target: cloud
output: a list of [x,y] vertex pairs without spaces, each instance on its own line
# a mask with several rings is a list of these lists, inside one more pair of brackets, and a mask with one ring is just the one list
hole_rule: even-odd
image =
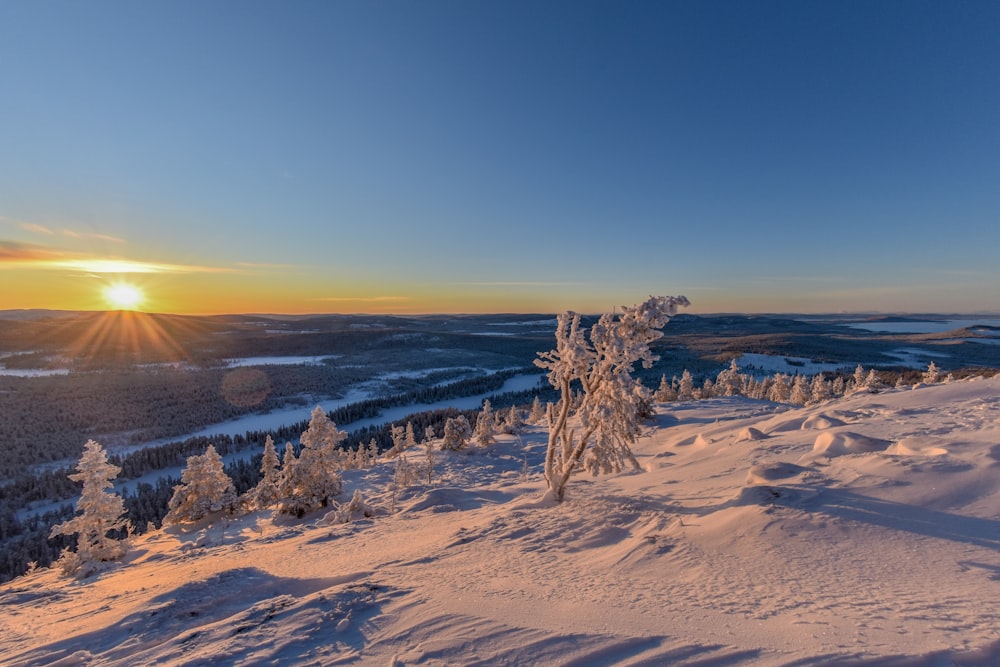
[[137,261],[131,260],[115,259],[89,258],[87,259],[71,259],[61,260],[53,263],[59,267],[79,270],[89,273],[103,274],[118,273],[233,273],[238,271],[230,268]]
[[[0,221],[15,225],[21,229],[28,232],[48,236],[55,236],[57,232],[51,228],[38,223],[24,221],[4,216],[0,216]],[[92,232],[81,232],[67,228],[63,228],[60,234],[75,239],[93,239],[107,241],[122,244],[126,242],[123,238],[116,236],[107,234]]]
[[239,269],[220,267],[141,261],[117,258],[88,257],[81,254],[40,245],[0,240],[0,267],[48,270],[75,270],[90,274],[155,273],[238,273]]
[[54,231],[42,225],[34,223],[24,222],[19,222],[18,224],[20,228],[26,231],[51,236],[55,234]]
[[0,263],[29,263],[51,261],[59,256],[58,253],[39,245],[0,240]]
[[61,234],[76,239],[86,239],[84,238],[102,240],[122,244],[126,242],[125,239],[111,235],[96,233],[83,233],[68,229],[63,229]]

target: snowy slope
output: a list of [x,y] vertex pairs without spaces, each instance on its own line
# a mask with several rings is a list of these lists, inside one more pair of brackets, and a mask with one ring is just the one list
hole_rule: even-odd
[[12,664],[595,665],[996,665],[1000,658],[1000,385],[1000,377],[852,397],[799,410],[740,398],[660,405],[656,426],[636,449],[644,472],[573,480],[563,505],[542,503],[541,461],[545,433],[535,430],[473,453],[441,454],[434,484],[412,486],[390,507],[391,463],[347,478],[347,493],[358,487],[384,514],[350,524],[324,525],[321,514],[294,522],[260,513],[216,525],[159,531],[139,537],[127,562],[83,581],[69,580],[55,570],[35,572],[0,587],[0,664]]

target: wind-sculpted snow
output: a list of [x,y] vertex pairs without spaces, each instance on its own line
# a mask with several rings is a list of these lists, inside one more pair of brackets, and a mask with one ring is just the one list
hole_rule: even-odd
[[297,519],[258,512],[234,519],[190,524],[139,536],[125,561],[84,580],[68,579],[55,570],[40,570],[0,587],[0,664],[181,665],[235,664],[332,665],[720,665],[826,667],[844,664],[915,667],[1000,665],[1000,389],[1000,378],[867,394],[799,409],[731,397],[657,406],[658,416],[634,447],[641,471],[572,479],[572,494],[562,504],[544,496],[545,432],[532,427],[520,436],[499,435],[492,446],[439,454],[432,481],[392,490],[393,463],[345,472],[343,502],[359,489],[374,515],[346,523],[324,522],[325,509]]
[[817,436],[813,448],[813,453],[829,457],[845,455],[855,453],[868,453],[884,451],[890,446],[890,442],[847,431],[824,432]]

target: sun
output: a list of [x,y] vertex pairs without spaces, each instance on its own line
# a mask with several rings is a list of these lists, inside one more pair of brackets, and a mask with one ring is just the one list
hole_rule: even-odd
[[104,290],[104,296],[108,303],[116,310],[135,310],[144,302],[144,296],[141,290],[137,287],[133,285],[125,283],[117,283],[107,286]]

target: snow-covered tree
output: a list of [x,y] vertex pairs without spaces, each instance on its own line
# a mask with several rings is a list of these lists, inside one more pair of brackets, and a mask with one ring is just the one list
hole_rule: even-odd
[[77,473],[69,474],[69,479],[83,483],[82,494],[76,505],[78,514],[67,521],[52,527],[50,536],[78,534],[76,553],[65,553],[62,563],[66,573],[84,572],[95,563],[118,560],[125,555],[128,545],[121,537],[123,532],[130,532],[131,526],[125,517],[124,503],[119,495],[108,492],[121,469],[108,462],[106,451],[95,440],[88,440],[84,447],[84,451],[76,467]]
[[853,393],[865,390],[865,381],[867,374],[860,362],[856,367],[852,377],[847,381],[846,390],[847,393]]
[[404,452],[406,448],[406,437],[404,428],[401,426],[395,425],[390,428],[390,436],[394,445],[386,452],[388,457],[393,458]]
[[272,506],[279,500],[281,493],[280,485],[281,477],[279,468],[280,460],[277,454],[273,439],[269,433],[265,441],[261,467],[262,477],[253,491],[253,500],[255,505],[260,508],[266,508]]
[[521,411],[517,406],[512,405],[507,412],[503,420],[501,428],[503,433],[511,435],[517,435],[523,430],[524,422]]
[[484,400],[481,410],[477,417],[474,435],[475,442],[481,446],[489,446],[495,442],[495,438],[496,418],[489,400]]
[[293,444],[286,441],[282,462],[278,486],[280,499],[290,498],[293,492],[295,482],[297,475],[295,469],[298,463]]
[[927,370],[923,373],[922,380],[923,384],[934,384],[940,382],[940,372],[935,363],[931,361],[928,366]]
[[283,499],[281,509],[283,513],[301,516],[305,513],[326,506],[342,492],[342,479],[340,474],[346,453],[339,447],[348,435],[336,426],[322,407],[318,406],[312,411],[309,425],[300,438],[301,451],[296,462],[289,472],[288,477],[291,494]]
[[677,393],[673,388],[671,384],[667,379],[666,375],[662,374],[658,388],[654,395],[654,399],[658,402],[669,402],[677,399]]
[[715,391],[716,395],[729,397],[740,395],[742,387],[742,379],[740,371],[735,358],[730,361],[729,366],[718,374],[715,384]]
[[746,375],[741,391],[746,397],[756,399],[766,399],[769,387],[767,379],[760,381],[750,375]]
[[436,456],[434,445],[435,432],[432,426],[428,426],[424,432],[424,467],[428,486],[432,483]]
[[472,430],[465,416],[460,414],[459,416],[447,419],[445,423],[443,438],[441,446],[442,450],[449,450],[456,451],[464,448],[467,444],[472,435]]
[[774,402],[783,403],[789,402],[791,391],[791,387],[789,383],[788,376],[782,373],[776,373],[772,379],[768,394],[767,399]]
[[789,396],[789,402],[799,405],[804,405],[811,400],[810,384],[805,375],[796,375],[792,383],[791,390]]
[[546,411],[540,402],[540,398],[536,395],[533,400],[531,408],[529,413],[528,420],[531,424],[539,425],[545,422],[546,416]]
[[677,400],[684,401],[694,400],[695,396],[694,380],[692,375],[686,368],[683,372],[678,384],[677,393]]
[[864,383],[864,389],[872,393],[876,393],[883,388],[883,384],[879,378],[875,369],[870,369],[865,378]]
[[716,396],[714,384],[710,378],[705,378],[702,387],[695,392],[698,399],[708,399]]
[[810,387],[811,395],[811,401],[817,403],[825,401],[830,399],[832,395],[832,391],[830,385],[825,379],[821,372],[813,377]]
[[[536,365],[549,371],[548,380],[560,393],[559,411],[550,429],[544,472],[551,496],[561,502],[564,498],[566,483],[580,465],[594,474],[621,470],[624,463],[639,468],[630,447],[639,434],[638,407],[649,400],[648,391],[631,376],[635,363],[639,361],[648,369],[657,358],[648,346],[663,335],[660,330],[679,307],[689,305],[689,301],[682,297],[652,297],[639,306],[623,307],[620,317],[605,313],[586,333],[581,327],[581,316],[569,311],[559,316],[556,332],[556,348],[539,354]],[[580,394],[578,406],[573,409],[573,385],[579,385]]]
[[213,445],[209,445],[204,455],[197,455],[188,457],[186,466],[182,473],[180,485],[175,486],[173,495],[168,505],[169,511],[164,518],[164,524],[173,524],[190,521],[196,521],[211,514],[222,512],[234,513],[237,505],[237,498],[233,482],[225,472],[222,460]]

